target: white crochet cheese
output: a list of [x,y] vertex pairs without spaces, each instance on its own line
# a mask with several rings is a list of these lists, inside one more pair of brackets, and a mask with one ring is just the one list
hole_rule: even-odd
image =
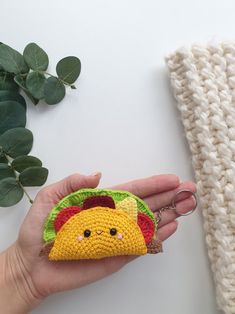
[[216,286],[218,307],[228,314],[235,314],[235,43],[223,43],[219,44],[211,44],[206,47],[195,45],[189,50],[181,48],[165,59],[166,60],[170,73],[171,82],[181,115],[187,138],[192,154],[192,159],[203,216],[207,247]]

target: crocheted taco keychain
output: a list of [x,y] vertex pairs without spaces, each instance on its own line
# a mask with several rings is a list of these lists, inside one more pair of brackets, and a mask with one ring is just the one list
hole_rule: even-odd
[[45,245],[41,252],[41,255],[48,255],[49,260],[68,260],[91,259],[98,259],[106,257],[122,255],[143,255],[147,253],[157,253],[162,251],[161,241],[157,237],[157,226],[160,219],[161,211],[157,220],[144,201],[129,192],[103,189],[81,189],[63,198],[50,212],[44,226],[43,236]]

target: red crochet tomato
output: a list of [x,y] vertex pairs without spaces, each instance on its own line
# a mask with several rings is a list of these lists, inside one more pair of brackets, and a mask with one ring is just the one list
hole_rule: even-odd
[[83,209],[87,209],[91,208],[98,207],[98,206],[111,208],[115,209],[115,204],[113,199],[112,198],[112,197],[104,195],[96,195],[98,196],[93,196],[86,198],[83,204]]
[[145,240],[146,244],[147,244],[152,240],[154,233],[154,229],[155,229],[153,221],[151,220],[149,216],[141,212],[138,213],[138,218],[137,222],[141,230]]
[[57,233],[63,225],[74,215],[80,212],[81,210],[81,208],[77,206],[69,206],[71,207],[67,207],[61,210],[54,221],[54,227],[56,231]]

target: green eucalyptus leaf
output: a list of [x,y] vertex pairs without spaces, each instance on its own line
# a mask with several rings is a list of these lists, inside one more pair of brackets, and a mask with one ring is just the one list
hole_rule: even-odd
[[0,206],[3,207],[7,207],[12,206],[19,202],[22,198],[24,194],[24,192],[15,178],[5,178],[0,181]]
[[25,155],[24,156],[20,156],[15,158],[12,162],[11,164],[14,169],[19,172],[21,172],[30,167],[36,167],[34,166],[40,167],[42,166],[42,162],[37,158],[33,156],[29,156]]
[[65,95],[65,88],[62,82],[58,79],[54,77],[51,77],[47,79],[44,86],[44,97],[47,104],[51,105],[59,103],[64,97]]
[[15,128],[7,131],[3,134],[0,137],[0,145],[5,153],[11,157],[14,158],[23,155],[27,155],[30,151],[32,147],[33,141],[33,136],[31,131],[27,129],[23,128]]
[[17,92],[19,88],[17,84],[15,83],[14,78],[10,73],[4,72],[0,72],[0,89],[1,91],[5,90]]
[[58,77],[65,82],[69,84],[70,84],[74,83],[79,76],[81,71],[81,64],[80,60],[76,57],[72,56],[69,56],[62,59],[57,63],[56,70]]
[[26,169],[22,172],[20,173],[19,178],[20,183],[24,186],[39,186],[43,185],[46,181],[48,176],[48,169],[47,169],[43,167],[38,167],[34,166],[36,167],[30,167]]
[[39,103],[39,99],[37,99],[31,95],[29,91],[25,90],[24,91],[25,93],[35,106]]
[[6,154],[0,154],[0,163],[8,163],[8,161],[5,155]]
[[3,44],[1,45],[0,46],[0,63],[4,70],[8,72],[17,74],[22,73],[26,73],[30,70],[29,69],[27,65],[24,60],[23,56],[17,51],[7,45]]
[[29,43],[25,48],[23,54],[25,60],[28,65],[32,70],[39,71],[45,71],[47,70],[49,61],[48,56],[45,51],[41,48],[35,43]]
[[14,79],[15,83],[24,90],[27,90],[26,85],[26,78],[24,78],[19,74],[15,76]]
[[15,174],[13,169],[5,163],[0,163],[0,180],[1,180],[8,177],[15,177]]
[[31,72],[27,75],[26,82],[26,87],[28,90],[32,95],[34,97],[37,99],[41,99],[44,98],[44,86],[46,79],[44,75],[40,73],[35,71],[36,72]]
[[2,134],[6,131],[13,128],[21,127],[25,127],[26,123],[26,112],[22,105],[20,103],[13,101],[4,101],[0,102],[0,118],[1,116],[0,123],[0,134]]
[[34,98],[26,87],[26,79],[25,79],[20,75],[16,75],[14,78],[14,80],[17,84],[19,86],[23,89],[25,93],[33,103],[35,105],[37,105],[39,101],[38,99]]
[[26,89],[27,91],[26,86],[26,82],[25,84],[26,79],[24,78],[19,74],[15,76],[14,75],[14,80],[16,84],[24,90]]
[[18,102],[19,103],[23,106],[24,109],[26,109],[26,103],[24,98],[18,93],[13,91],[1,90],[0,91],[0,102],[9,100]]

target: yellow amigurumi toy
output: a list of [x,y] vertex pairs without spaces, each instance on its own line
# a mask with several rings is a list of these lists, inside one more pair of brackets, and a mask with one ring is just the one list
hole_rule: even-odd
[[134,195],[128,192],[103,189],[81,189],[65,197],[51,210],[45,223],[43,236],[45,245],[41,252],[42,255],[48,255],[49,260],[68,260],[91,259],[98,259],[106,257],[122,255],[143,255],[147,253],[157,253],[162,251],[161,241],[156,238],[157,223],[153,213],[143,201]]

